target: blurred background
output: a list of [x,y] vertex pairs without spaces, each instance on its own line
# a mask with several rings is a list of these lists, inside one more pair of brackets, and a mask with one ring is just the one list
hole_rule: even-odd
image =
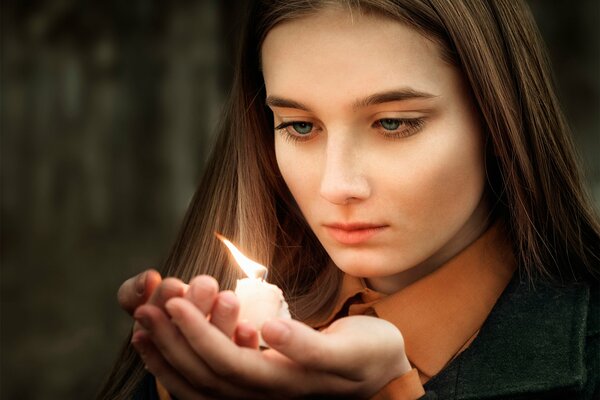
[[[240,1],[182,1],[134,0],[126,1],[25,0],[1,2],[1,95],[0,99],[2,190],[1,219],[1,330],[0,399],[91,399],[111,366],[131,324],[116,302],[116,290],[124,279],[148,267],[159,265],[166,255],[202,170],[232,73],[232,53],[240,20]],[[574,2],[530,0],[531,6],[547,43],[553,61],[560,97],[572,126],[596,205],[600,205],[600,2],[592,0]]]

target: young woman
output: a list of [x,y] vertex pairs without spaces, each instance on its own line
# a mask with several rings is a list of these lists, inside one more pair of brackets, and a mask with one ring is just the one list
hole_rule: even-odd
[[[216,147],[162,274],[148,271],[125,282],[119,292],[120,303],[136,317],[135,331],[99,398],[177,398],[181,399],[342,397],[381,398],[594,398],[600,390],[599,225],[581,183],[567,127],[553,91],[549,68],[537,29],[525,4],[515,0],[408,0],[298,1],[256,1],[249,7],[233,88]],[[270,268],[269,280],[283,288],[295,321],[269,320],[260,332],[271,349],[258,351],[256,330],[237,319],[239,303],[230,291],[239,272],[231,266],[215,231],[233,240],[248,255]]]

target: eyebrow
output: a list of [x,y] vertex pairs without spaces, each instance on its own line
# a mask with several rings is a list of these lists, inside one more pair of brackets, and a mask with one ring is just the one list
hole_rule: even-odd
[[[362,99],[358,99],[353,103],[352,108],[355,110],[366,107],[379,104],[398,101],[402,101],[420,99],[428,99],[436,97],[435,95],[428,93],[415,90],[410,88],[401,89],[382,92],[373,94]],[[310,108],[300,102],[276,96],[268,96],[266,99],[266,105],[271,107],[290,108],[311,112]]]

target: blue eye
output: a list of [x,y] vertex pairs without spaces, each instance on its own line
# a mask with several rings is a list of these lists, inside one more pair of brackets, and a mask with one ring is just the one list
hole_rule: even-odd
[[396,119],[382,119],[381,118],[380,123],[383,128],[387,130],[393,131],[399,128],[400,124],[400,120]]
[[275,130],[281,132],[285,138],[295,141],[303,141],[310,140],[314,135],[313,129],[314,127],[313,123],[308,122],[304,121],[291,121],[289,122],[285,122],[275,127]]
[[386,118],[378,120],[373,124],[373,127],[378,128],[380,132],[384,137],[394,139],[407,137],[417,133],[425,126],[425,118]]
[[312,131],[313,125],[312,123],[304,122],[293,122],[291,125],[294,130],[298,133],[302,135],[306,135],[310,133]]

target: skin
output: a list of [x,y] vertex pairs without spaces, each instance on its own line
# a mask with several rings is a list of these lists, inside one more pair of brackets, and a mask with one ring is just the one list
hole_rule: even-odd
[[[329,8],[311,16],[278,25],[269,32],[262,47],[263,70],[268,104],[273,112],[274,124],[296,123],[275,131],[276,158],[283,177],[307,221],[337,266],[347,273],[365,278],[369,286],[385,293],[392,293],[433,271],[471,243],[486,229],[488,210],[484,195],[485,182],[482,135],[477,115],[460,72],[443,61],[435,44],[401,23],[375,16],[351,15],[341,9]],[[297,321],[268,321],[260,332],[272,349],[257,351],[257,333],[253,328],[237,321],[239,305],[233,293],[219,290],[215,279],[205,276],[196,277],[189,286],[174,278],[163,279],[153,271],[126,281],[119,292],[120,304],[137,319],[132,342],[146,365],[170,392],[182,399],[237,398],[296,398],[316,393],[368,397],[380,390],[386,383],[410,370],[400,332],[391,324],[378,318],[357,316],[340,319],[320,333]],[[367,240],[349,244],[339,240],[340,229],[330,224],[368,223],[377,226]],[[364,105],[374,94],[402,90],[402,99],[379,98],[377,104]]]

